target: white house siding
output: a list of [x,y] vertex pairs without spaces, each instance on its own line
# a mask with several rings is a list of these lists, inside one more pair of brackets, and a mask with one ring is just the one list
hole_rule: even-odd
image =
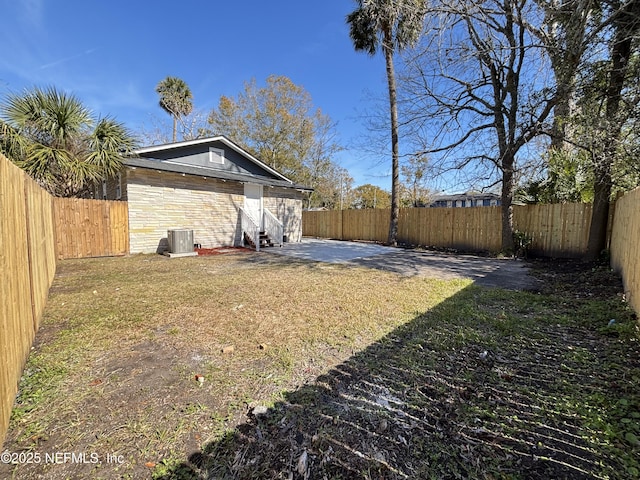
[[302,193],[296,190],[274,187],[265,187],[263,191],[263,201],[264,207],[270,210],[284,224],[284,233],[288,238],[288,242],[297,242],[301,241],[302,235]]
[[243,186],[236,182],[226,182],[217,179],[189,176],[168,172],[161,172],[138,168],[127,170],[126,193],[129,209],[130,253],[152,253],[162,251],[166,243],[167,231],[171,229],[189,229],[194,231],[194,242],[201,244],[205,248],[224,246],[239,245],[241,241],[238,212],[244,201]]

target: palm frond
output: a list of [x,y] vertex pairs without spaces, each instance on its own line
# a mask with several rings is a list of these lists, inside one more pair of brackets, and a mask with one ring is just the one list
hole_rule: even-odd
[[167,111],[170,115],[178,117],[188,115],[193,110],[193,97],[190,89],[186,83],[181,78],[169,76],[156,85],[156,92],[160,95],[159,103],[160,107]]
[[116,175],[122,166],[122,158],[132,152],[136,145],[133,137],[125,126],[111,118],[107,117],[99,120],[89,139],[90,152],[86,159],[88,163],[96,167],[104,176],[109,177]]
[[102,177],[115,175],[121,167],[121,157],[135,147],[133,136],[123,125],[108,117],[95,121],[88,109],[74,96],[50,87],[46,88],[36,88],[19,95],[13,94],[6,97],[0,105],[0,149],[49,191],[55,195],[74,196],[80,193],[92,182]]

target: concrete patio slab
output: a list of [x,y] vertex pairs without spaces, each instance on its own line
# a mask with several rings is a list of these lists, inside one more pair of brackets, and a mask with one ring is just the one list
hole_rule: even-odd
[[301,242],[293,243],[285,243],[282,248],[276,248],[265,249],[266,252],[293,257],[301,259],[331,263],[342,263],[361,258],[364,258],[391,253],[397,249],[372,243],[367,243],[310,238],[303,238]]
[[311,238],[305,238],[299,243],[287,243],[281,248],[270,248],[263,251],[286,257],[319,262],[349,264],[389,271],[408,276],[420,276],[443,279],[454,279],[458,278],[469,279],[480,285],[515,290],[536,290],[539,282],[529,274],[529,269],[524,261],[507,258],[496,258],[473,255],[465,255],[389,247],[376,244]]

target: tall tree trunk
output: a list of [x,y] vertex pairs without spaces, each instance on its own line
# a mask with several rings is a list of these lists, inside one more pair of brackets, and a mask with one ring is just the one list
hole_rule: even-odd
[[397,246],[397,241],[399,210],[399,145],[397,99],[397,90],[395,76],[393,56],[393,43],[391,25],[384,29],[384,40],[383,47],[385,59],[389,94],[391,129],[392,161],[392,179],[391,202],[391,211],[388,243],[393,246]]
[[552,68],[554,72],[557,90],[555,104],[553,111],[553,121],[551,133],[551,138],[550,151],[562,151],[568,149],[567,136],[570,140],[571,131],[567,132],[567,126],[573,112],[572,103],[573,97],[575,90],[575,85],[578,68],[582,57],[581,53],[583,49],[575,38],[573,43],[578,43],[574,50],[567,49],[560,57],[555,56],[551,62]]
[[[591,261],[596,260],[600,254],[606,247],[607,231],[609,212],[609,203],[612,187],[612,182],[610,170],[610,165],[605,164],[597,166],[595,170],[594,197],[591,221],[586,255],[585,259]],[[603,159],[602,162],[608,162],[608,159]],[[607,157],[613,153],[607,152]]]
[[622,91],[624,87],[631,54],[632,40],[633,36],[640,28],[637,17],[640,6],[640,1],[636,0],[631,3],[614,24],[616,25],[611,53],[611,69],[606,90],[604,151],[602,157],[597,160],[595,167],[594,203],[586,255],[585,260],[594,261],[606,247],[607,227],[608,222],[609,204],[612,188],[611,168],[615,155],[621,132],[621,125],[618,116],[620,108]]
[[558,99],[554,109],[554,114],[551,135],[551,141],[549,150],[553,152],[555,151],[559,152],[566,148],[566,124],[571,112],[569,95],[573,92],[567,87],[563,88],[558,87]]
[[172,138],[174,143],[176,142],[177,138],[177,115],[174,115],[172,116],[173,120],[173,133]]
[[503,252],[513,252],[514,248],[513,231],[513,207],[514,177],[514,173],[513,169],[514,161],[513,157],[503,159],[502,177],[501,212],[502,235],[501,242]]
[[[575,89],[575,81],[583,54],[586,47],[585,40],[587,32],[587,26],[595,0],[563,0],[553,3],[549,3],[545,8],[546,17],[545,22],[549,27],[548,36],[554,39],[552,43],[547,42],[546,49],[551,61],[551,66],[555,76],[557,90],[552,129],[550,151],[561,151],[567,149],[566,137],[572,133],[567,131],[567,124],[572,112],[572,107],[571,103]],[[562,11],[562,16],[558,16]]]

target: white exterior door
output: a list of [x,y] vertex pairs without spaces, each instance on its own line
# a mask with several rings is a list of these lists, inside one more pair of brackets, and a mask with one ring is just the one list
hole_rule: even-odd
[[264,228],[262,224],[263,218],[263,189],[262,185],[250,184],[244,184],[244,191],[245,198],[244,203],[244,207],[250,216],[259,223],[260,229]]

